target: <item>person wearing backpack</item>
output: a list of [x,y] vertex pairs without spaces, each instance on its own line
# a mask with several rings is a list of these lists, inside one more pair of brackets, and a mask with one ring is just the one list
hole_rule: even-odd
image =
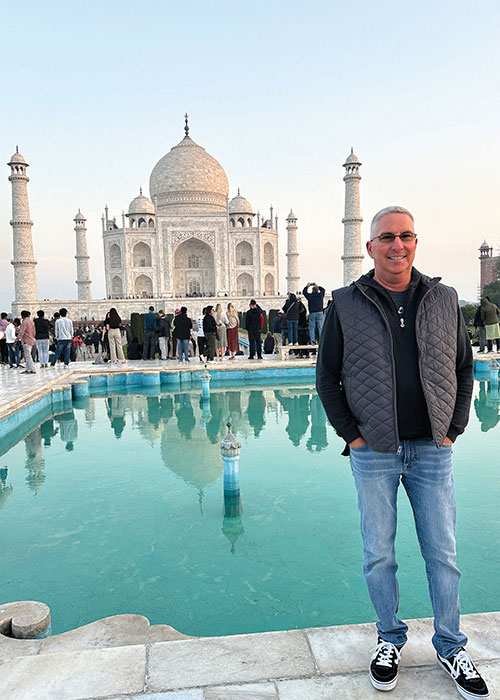
[[249,359],[254,359],[255,351],[256,351],[258,359],[262,359],[261,334],[264,322],[262,310],[257,304],[256,300],[252,299],[250,302],[250,307],[246,314],[245,326],[248,333],[249,347]]
[[298,345],[298,332],[299,310],[299,306],[296,295],[290,292],[286,301],[282,309],[286,315],[288,336],[288,343],[294,345]]

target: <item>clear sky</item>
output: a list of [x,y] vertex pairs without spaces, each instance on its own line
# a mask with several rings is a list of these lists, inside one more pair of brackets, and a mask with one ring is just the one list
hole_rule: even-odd
[[[364,242],[372,215],[387,204],[401,204],[414,212],[419,239],[416,266],[456,287],[462,299],[476,300],[479,277],[478,248],[484,239],[496,249],[499,244],[500,5],[496,2],[424,1],[417,3],[360,0],[356,3],[283,0],[161,2],[153,1],[22,2],[2,4],[0,145],[4,164],[17,146],[29,164],[29,193],[40,298],[76,298],[74,215],[80,207],[87,219],[93,297],[105,294],[100,216],[106,202],[118,219],[141,186],[148,192],[149,175],[156,162],[183,138],[183,113],[190,113],[190,135],[225,167],[232,197],[239,186],[256,211],[267,212],[271,203],[280,217],[280,290],[285,291],[286,216],[292,207],[298,218],[299,266],[302,282],[317,281],[329,290],[341,286],[344,188],[342,165],[352,146],[362,163],[361,202]],[[12,241],[9,169],[5,164],[0,192],[2,259],[0,279],[0,305],[8,311],[13,296]]]

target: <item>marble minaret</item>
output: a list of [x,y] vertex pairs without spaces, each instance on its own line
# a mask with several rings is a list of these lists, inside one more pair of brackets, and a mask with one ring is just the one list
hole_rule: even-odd
[[15,286],[15,302],[34,301],[38,298],[35,268],[36,262],[34,254],[31,228],[33,224],[30,217],[27,187],[29,179],[26,173],[27,163],[16,147],[16,151],[8,164],[11,168],[11,174],[8,179],[12,184],[12,219],[10,223],[13,228],[13,259],[10,263],[14,266]]
[[74,219],[75,223],[76,245],[76,253],[75,258],[77,262],[77,278],[76,282],[77,286],[79,300],[91,300],[91,283],[89,271],[89,258],[86,237],[86,219],[79,209]]
[[362,262],[363,258],[361,242],[361,224],[363,220],[360,215],[360,206],[359,183],[361,179],[359,172],[360,162],[351,147],[351,152],[343,166],[347,170],[343,179],[346,184],[345,195],[345,214],[342,220],[344,227],[344,253],[342,257],[344,264],[343,285],[347,286],[362,275]]
[[297,240],[297,218],[291,210],[286,220],[287,222],[288,243],[287,250],[287,292],[297,293],[299,286],[299,276]]

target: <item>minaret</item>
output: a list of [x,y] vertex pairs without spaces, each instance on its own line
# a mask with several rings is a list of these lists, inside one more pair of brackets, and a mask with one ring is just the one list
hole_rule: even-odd
[[13,259],[10,263],[14,266],[15,286],[15,302],[21,302],[38,300],[35,267],[37,263],[34,257],[33,245],[31,228],[33,224],[30,218],[27,185],[29,181],[26,171],[28,165],[16,146],[16,151],[8,164],[11,168],[11,174],[8,179],[12,184],[12,219],[10,223],[13,228]]
[[297,218],[291,210],[286,220],[287,222],[288,243],[287,254],[287,291],[294,293],[298,292],[299,282],[298,256],[297,243]]
[[344,265],[343,285],[347,286],[362,275],[362,263],[363,257],[361,243],[361,224],[363,220],[360,215],[360,207],[359,184],[361,177],[358,172],[361,164],[351,148],[351,152],[343,166],[346,170],[346,174],[343,179],[346,184],[345,197],[345,215],[342,221],[344,225],[344,253],[342,257]]
[[74,219],[75,223],[76,245],[76,253],[75,258],[77,262],[77,278],[76,282],[77,286],[79,300],[91,300],[91,282],[89,272],[89,258],[86,237],[86,219],[79,209]]

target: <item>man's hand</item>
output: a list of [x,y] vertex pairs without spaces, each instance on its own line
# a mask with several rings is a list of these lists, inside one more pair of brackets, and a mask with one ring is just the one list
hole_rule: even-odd
[[448,437],[446,437],[443,442],[443,446],[449,446],[453,444],[453,441]]
[[349,447],[352,448],[358,448],[363,446],[367,444],[366,440],[363,439],[365,438],[360,437],[349,443]]

